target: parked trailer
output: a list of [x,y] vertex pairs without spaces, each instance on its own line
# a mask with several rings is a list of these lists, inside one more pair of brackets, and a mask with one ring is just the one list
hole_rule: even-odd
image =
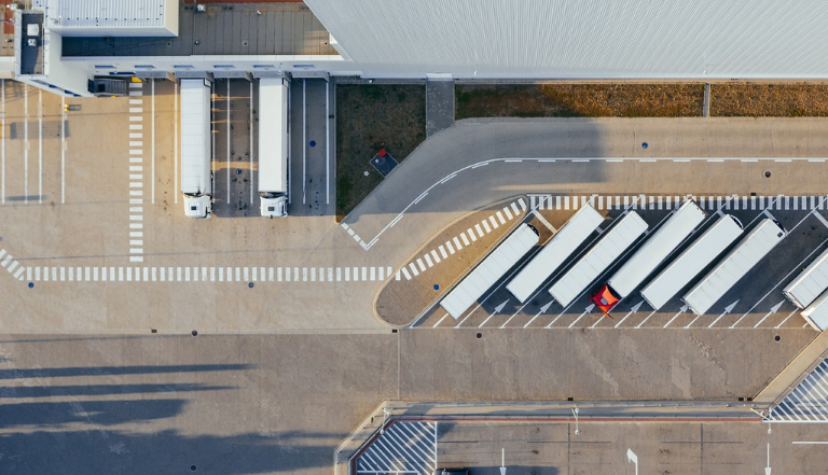
[[746,236],[704,277],[687,293],[683,296],[682,301],[689,306],[692,311],[698,315],[703,315],[731,288],[743,277],[785,237],[787,233],[779,223],[768,218],[764,219]]
[[[607,282],[597,293],[593,295],[592,300],[604,313],[608,313],[618,302],[632,293],[681,243],[705,219],[705,213],[692,200],[688,200],[677,209],[666,221]],[[600,298],[609,295],[612,299]]]
[[524,223],[499,245],[441,301],[440,305],[456,320],[512,267],[538,243],[539,235],[536,229],[529,225]]
[[804,270],[791,282],[783,289],[783,294],[797,307],[803,309],[807,307],[821,294],[828,288],[828,250],[826,250]]
[[259,190],[261,215],[267,217],[286,217],[288,201],[288,87],[283,78],[260,78],[259,83],[259,145],[258,149],[259,163]]
[[743,226],[733,215],[724,215],[713,225],[709,228],[674,260],[654,279],[641,290],[641,295],[654,310],[658,310],[690,283],[691,280],[709,265],[733,243],[743,233]]
[[212,179],[211,166],[212,146],[211,133],[211,105],[210,100],[211,90],[210,83],[204,79],[180,79],[181,156],[181,190],[184,200],[185,216],[192,218],[209,218],[211,211]]
[[619,219],[617,223],[605,233],[598,243],[594,246],[558,280],[553,284],[549,291],[556,302],[565,307],[570,304],[604,271],[647,230],[648,224],[634,211],[630,211],[627,215]]
[[801,314],[806,321],[808,323],[816,330],[821,332],[828,328],[828,291],[825,291],[810,304]]
[[589,203],[576,212],[568,221],[541,250],[517,275],[506,287],[521,303],[526,301],[543,283],[595,230],[604,220],[603,216],[594,209]]

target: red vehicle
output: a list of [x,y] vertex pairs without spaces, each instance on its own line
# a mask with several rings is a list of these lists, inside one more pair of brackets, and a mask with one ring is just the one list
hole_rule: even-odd
[[596,305],[607,317],[612,318],[609,314],[609,312],[620,300],[620,298],[616,297],[608,285],[604,284],[599,290],[590,297],[590,301]]

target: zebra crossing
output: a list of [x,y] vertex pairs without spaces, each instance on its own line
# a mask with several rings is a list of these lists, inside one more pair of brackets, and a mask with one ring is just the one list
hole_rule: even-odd
[[496,210],[477,223],[436,247],[428,250],[422,254],[413,258],[408,264],[401,267],[396,274],[396,280],[400,280],[403,276],[407,281],[425,272],[448,258],[452,255],[475,242],[499,227],[522,217],[527,212],[527,204],[523,198],[519,198],[500,210]]
[[375,440],[356,459],[356,474],[412,474],[431,475],[437,468],[437,422],[409,421],[395,421],[387,426]]
[[8,271],[15,279],[22,280],[24,276],[23,275],[25,271],[23,266],[20,266],[19,262],[15,259],[4,249],[0,249],[0,265]]
[[129,160],[129,242],[130,262],[143,262],[143,139],[143,114],[142,83],[129,83]]
[[828,357],[815,367],[785,398],[781,403],[774,407],[768,418],[773,422],[797,422],[824,423],[828,422]]
[[767,210],[806,211],[826,209],[827,195],[796,196],[780,195],[769,196],[721,195],[613,195],[573,195],[529,194],[530,208],[542,210],[576,210],[589,203],[598,210],[640,209],[645,210],[668,210],[677,208],[686,198],[692,198],[703,210]]
[[337,267],[205,267],[191,266],[183,267],[91,266],[22,266],[2,249],[0,249],[0,265],[4,267],[17,279],[32,282],[250,282],[318,282],[360,282],[381,281],[392,275],[392,267],[369,267],[359,266]]

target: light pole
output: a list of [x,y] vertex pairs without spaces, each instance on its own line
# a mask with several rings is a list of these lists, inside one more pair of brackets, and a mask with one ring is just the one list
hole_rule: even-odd
[[768,427],[768,433],[769,435],[772,434],[772,426],[771,428],[772,420],[772,416],[773,406],[771,406],[769,411],[768,422],[769,426]]
[[579,430],[578,415],[579,417],[579,408],[576,407],[572,409],[572,412],[575,418],[576,424],[576,428],[575,435],[579,435],[580,431]]
[[634,463],[635,467],[635,475],[638,475],[638,461],[637,456],[632,450],[628,448],[627,454],[628,462],[630,462]]
[[502,448],[502,461],[500,469],[500,474],[502,475],[506,475],[505,456],[505,448]]

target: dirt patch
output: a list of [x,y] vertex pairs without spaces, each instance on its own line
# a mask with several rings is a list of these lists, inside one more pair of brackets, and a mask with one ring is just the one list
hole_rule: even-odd
[[456,89],[456,118],[461,119],[473,117],[676,117],[703,116],[704,85],[699,84],[546,84],[542,85],[458,85]]
[[711,116],[739,116],[758,117],[762,116],[783,117],[828,117],[828,85],[797,85],[793,84],[747,85],[722,85],[712,84],[711,89]]
[[400,163],[426,138],[425,85],[360,85],[342,84],[336,86],[337,115],[336,119],[337,163],[337,222],[341,221],[354,208],[382,181],[382,176],[368,163],[381,148],[385,148]]

